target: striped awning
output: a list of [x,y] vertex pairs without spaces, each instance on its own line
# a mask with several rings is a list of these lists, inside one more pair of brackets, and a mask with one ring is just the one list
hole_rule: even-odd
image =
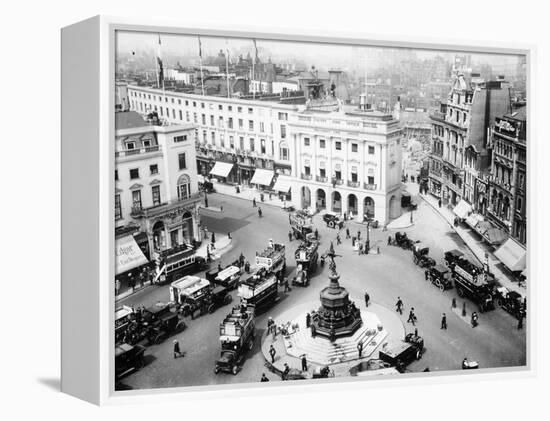
[[481,215],[476,213],[472,213],[467,217],[465,222],[472,228],[476,229],[477,224],[483,221],[484,221],[484,217]]
[[250,182],[252,184],[258,184],[266,186],[270,185],[274,176],[274,172],[271,170],[260,169],[256,169],[252,178]]
[[291,178],[287,176],[281,175],[279,175],[277,179],[273,188],[276,191],[280,192],[287,193],[290,191],[291,185]]
[[115,274],[118,275],[143,265],[148,263],[148,261],[132,235],[129,235],[115,240],[115,254],[116,258],[115,267]]

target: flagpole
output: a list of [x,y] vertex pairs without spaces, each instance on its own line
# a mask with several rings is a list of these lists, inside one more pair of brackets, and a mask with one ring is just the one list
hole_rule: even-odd
[[198,36],[199,50],[199,58],[200,68],[201,82],[201,86],[202,96],[206,95],[205,94],[204,89],[204,79],[203,75],[202,58],[202,48],[201,43],[200,36]]
[[227,93],[227,97],[230,98],[230,93],[229,74],[229,52],[227,44],[227,39],[226,41],[226,75]]
[[[162,59],[161,42],[161,38],[159,33],[158,36],[158,48],[157,57],[158,65],[160,69],[158,79],[159,77],[159,89],[161,84],[162,84],[162,88],[163,96],[164,103],[166,103],[166,97],[164,75],[164,71]],[[168,115],[166,116],[167,120],[170,118],[168,112],[167,113]]]
[[[255,50],[255,54],[253,59],[252,68],[252,73],[251,82],[255,80],[255,64],[257,57],[257,50],[256,41],[257,40],[253,39],[253,42]],[[253,99],[255,99],[255,89],[253,92]]]

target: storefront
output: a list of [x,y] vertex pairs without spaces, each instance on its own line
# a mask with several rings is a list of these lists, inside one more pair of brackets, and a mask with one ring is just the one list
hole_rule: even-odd
[[210,177],[217,177],[218,182],[225,183],[232,181],[230,175],[235,164],[232,163],[217,161],[210,171],[209,173]]
[[255,171],[250,183],[258,185],[259,187],[268,188],[270,187],[275,173],[271,170],[257,168]]
[[119,295],[138,286],[142,286],[148,280],[149,270],[149,262],[133,235],[127,235],[115,240],[115,295]]
[[279,193],[280,199],[285,200],[291,202],[291,177],[283,175],[278,175],[274,185],[273,190]]

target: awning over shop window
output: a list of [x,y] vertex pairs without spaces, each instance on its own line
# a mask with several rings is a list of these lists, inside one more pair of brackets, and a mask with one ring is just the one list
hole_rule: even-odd
[[478,224],[479,223],[483,221],[484,221],[484,217],[481,215],[476,213],[472,213],[471,215],[467,217],[465,222],[470,226],[470,227],[475,229]]
[[493,245],[497,245],[501,244],[508,239],[508,234],[501,229],[496,227],[488,221],[481,221],[476,225],[475,229],[489,244]]
[[232,169],[234,164],[230,163],[222,162],[216,162],[213,168],[211,169],[210,174],[212,176],[227,177]]
[[494,255],[507,267],[512,271],[521,271],[525,269],[526,263],[526,250],[523,246],[512,239],[508,238],[495,252]]
[[458,217],[463,219],[467,218],[468,214],[471,212],[472,208],[470,204],[463,200],[460,200],[460,201],[457,205],[453,210],[453,211]]
[[125,272],[148,263],[149,262],[136,242],[133,236],[129,235],[116,240],[115,243],[115,253],[116,259],[115,274],[118,275]]
[[256,169],[252,178],[250,182],[252,184],[258,184],[266,186],[270,185],[274,175],[273,171],[269,170],[261,169]]
[[286,176],[280,175],[279,175],[277,179],[273,188],[274,190],[279,192],[288,193],[291,187],[291,178]]

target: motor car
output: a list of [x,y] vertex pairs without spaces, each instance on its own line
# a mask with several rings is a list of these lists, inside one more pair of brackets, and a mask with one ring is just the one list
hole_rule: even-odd
[[449,289],[453,287],[452,282],[452,275],[450,269],[440,264],[434,266],[427,269],[427,275],[426,280],[430,282],[437,287],[442,291]]
[[132,345],[125,343],[115,346],[115,378],[118,380],[124,376],[143,367],[144,363],[144,357],[145,347],[140,345]]
[[336,228],[334,227],[342,228],[344,224],[344,222],[340,217],[339,215],[333,212],[326,212],[322,217],[327,226],[331,228]]

